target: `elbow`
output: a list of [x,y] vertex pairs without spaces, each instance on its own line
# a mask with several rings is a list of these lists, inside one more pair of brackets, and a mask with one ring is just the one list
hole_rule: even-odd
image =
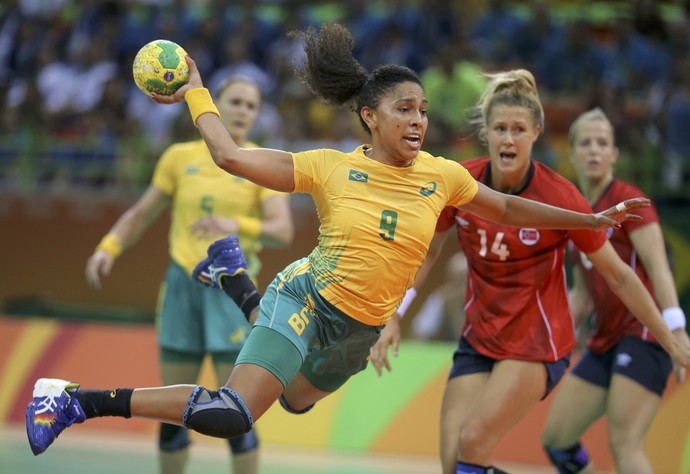
[[235,169],[235,165],[237,161],[233,155],[225,151],[219,150],[211,150],[211,155],[214,162],[217,166],[228,173],[233,174],[233,170]]

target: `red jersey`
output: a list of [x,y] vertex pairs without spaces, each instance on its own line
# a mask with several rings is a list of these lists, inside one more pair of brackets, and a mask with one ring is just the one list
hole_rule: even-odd
[[[455,225],[460,244],[467,258],[469,269],[463,335],[477,351],[491,358],[551,362],[559,360],[571,352],[575,344],[574,325],[568,306],[564,261],[566,246],[570,238],[579,248],[588,253],[597,250],[606,242],[605,232],[585,230],[552,230],[515,227],[493,223],[456,208],[445,208],[437,224],[437,231],[444,231]],[[521,197],[584,213],[591,213],[591,209],[579,190],[569,181],[544,165],[533,160],[525,186],[516,193]],[[490,182],[490,159],[486,157],[469,160],[462,163],[474,178],[485,184]]]
[[[571,249],[571,262],[581,268],[588,292],[593,301],[595,316],[595,326],[588,342],[588,348],[597,353],[606,352],[626,335],[632,335],[647,341],[655,341],[648,329],[632,314],[621,300],[612,292],[598,271],[593,269],[592,265],[583,253],[577,249]],[[624,222],[621,229],[608,228],[607,234],[613,247],[621,258],[625,262],[633,269],[650,293],[654,296],[652,283],[645,271],[629,238],[631,232],[650,223],[659,222],[658,215],[653,205],[647,208],[636,209],[634,213],[643,217],[643,221],[632,221]],[[627,199],[647,196],[634,185],[614,179],[593,207],[596,212],[603,211]]]

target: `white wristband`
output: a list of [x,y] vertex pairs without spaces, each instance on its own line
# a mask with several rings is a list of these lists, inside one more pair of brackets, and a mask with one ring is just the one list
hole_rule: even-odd
[[670,307],[662,310],[662,315],[670,331],[673,331],[679,328],[686,328],[686,319],[683,310],[679,307]]
[[409,307],[415,298],[417,293],[414,287],[412,287],[407,290],[401,303],[397,310],[397,312],[401,318],[402,318]]

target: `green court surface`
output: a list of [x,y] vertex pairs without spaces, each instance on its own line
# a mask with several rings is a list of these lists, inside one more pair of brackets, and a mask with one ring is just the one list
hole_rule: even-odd
[[[154,437],[114,435],[106,432],[80,434],[65,432],[50,449],[37,457],[32,454],[21,426],[0,430],[0,474],[119,474],[156,473],[158,469]],[[320,451],[311,451],[299,448],[263,446],[260,474],[414,474],[435,473],[440,470],[435,459],[363,455],[359,453],[331,453]],[[192,444],[189,470],[190,474],[214,474],[229,472],[229,456],[222,442],[216,439]]]

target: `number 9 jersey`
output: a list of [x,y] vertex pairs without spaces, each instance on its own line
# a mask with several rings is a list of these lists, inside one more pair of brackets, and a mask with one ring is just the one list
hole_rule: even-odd
[[473,200],[478,188],[477,183],[461,165],[455,162],[420,151],[409,167],[390,166],[370,158],[364,153],[368,146],[361,146],[350,153],[321,149],[293,154],[295,192],[310,193],[314,199],[320,220],[318,245],[309,256],[309,269],[318,293],[327,301],[349,316],[367,325],[379,326],[387,322],[400,304],[406,290],[412,285],[415,275],[426,255],[439,214],[447,206],[459,206]]
[[[460,245],[466,255],[469,267],[465,309],[466,319],[462,334],[476,350],[490,358],[554,362],[569,354],[575,346],[574,324],[568,308],[565,268],[565,251],[569,239],[584,253],[596,252],[606,241],[605,232],[585,230],[559,230],[520,228],[494,223],[455,208],[445,208],[440,217],[435,230],[443,233],[455,224]],[[592,213],[591,208],[574,184],[541,163],[531,161],[527,179],[522,188],[514,193],[520,197],[584,213]],[[484,157],[466,161],[462,163],[477,180],[489,186],[491,182],[490,158]]]

